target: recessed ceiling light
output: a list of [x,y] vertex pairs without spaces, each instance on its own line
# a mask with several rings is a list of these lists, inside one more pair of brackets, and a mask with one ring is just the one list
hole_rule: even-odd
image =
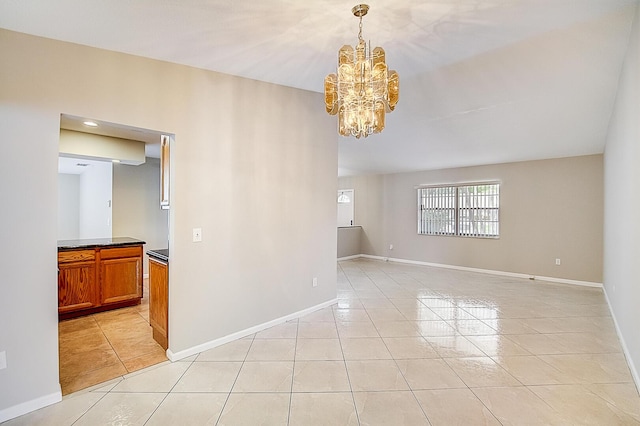
[[98,124],[96,122],[92,121],[84,121],[83,124],[90,127],[98,127]]

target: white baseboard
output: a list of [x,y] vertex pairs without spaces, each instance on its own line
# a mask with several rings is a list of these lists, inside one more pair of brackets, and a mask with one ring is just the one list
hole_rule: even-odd
[[336,298],[311,307],[246,329],[187,349],[173,353],[170,349],[167,349],[166,354],[169,360],[173,362],[199,353],[247,336],[269,328],[306,315],[318,310],[332,305],[338,302],[338,299]]
[[355,259],[362,257],[364,255],[349,255],[351,256],[347,256],[336,259],[339,261],[343,261]]
[[379,256],[375,256],[362,254],[358,256],[353,256],[350,258],[356,258],[358,257],[392,262],[409,264],[442,268],[496,275],[540,281],[557,283],[574,285],[601,288],[603,288],[603,284],[599,283],[559,278],[551,277],[538,276],[527,274],[475,268],[427,262],[410,260],[395,258],[390,258]]
[[34,399],[0,410],[0,423],[20,416],[59,402],[62,400],[62,394],[60,390],[56,392]]
[[616,329],[617,335],[619,339],[628,365],[637,390],[640,391],[640,376],[634,364],[633,364],[631,356],[615,315],[614,310],[613,310],[605,287],[603,288],[606,301],[612,318]]

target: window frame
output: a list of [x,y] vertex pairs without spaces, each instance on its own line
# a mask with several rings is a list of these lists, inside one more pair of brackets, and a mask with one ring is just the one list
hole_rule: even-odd
[[[417,214],[417,234],[431,236],[444,236],[470,238],[491,239],[500,239],[500,188],[503,182],[497,181],[466,182],[445,184],[438,184],[432,185],[428,184],[416,186]],[[423,215],[423,211],[428,210],[423,202],[425,190],[436,190],[441,188],[454,192],[453,198],[454,204],[452,208],[449,204],[444,207],[438,207],[435,209],[448,210],[453,209],[454,216],[453,221],[453,231],[449,232],[437,231],[427,232],[426,225]],[[481,224],[489,224],[493,223],[496,230],[496,234],[491,234],[466,232],[462,230],[461,213],[463,210],[470,211],[481,211],[491,210],[495,211],[495,220],[467,221],[472,227],[474,222]],[[497,203],[497,208],[486,203],[478,207],[478,200],[486,200],[489,198],[481,198],[475,197],[471,206],[461,206],[460,200],[461,200],[460,188],[471,187],[487,186],[491,185],[496,185],[496,191],[486,197],[496,197]],[[435,197],[429,197],[433,201]],[[443,225],[440,224],[441,230]]]

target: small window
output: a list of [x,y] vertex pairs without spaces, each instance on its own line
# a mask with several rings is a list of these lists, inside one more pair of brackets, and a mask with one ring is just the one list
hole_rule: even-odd
[[418,188],[418,234],[431,235],[444,235],[489,238],[499,238],[499,183],[490,183],[488,184],[469,184],[437,186],[426,186]]

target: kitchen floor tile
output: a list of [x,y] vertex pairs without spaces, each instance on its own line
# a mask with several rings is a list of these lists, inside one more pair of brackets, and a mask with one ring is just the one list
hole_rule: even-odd
[[290,397],[289,393],[233,393],[229,396],[217,426],[237,426],[244,425],[279,426],[286,425],[289,411]]
[[431,389],[460,388],[466,387],[464,383],[458,376],[453,369],[449,367],[445,361],[441,359],[405,359],[396,361],[401,372],[412,390]]
[[296,339],[258,339],[256,335],[256,338],[253,342],[246,358],[247,361],[293,361],[295,356]]
[[347,369],[353,392],[362,391],[409,390],[409,388],[401,372],[398,368],[393,360],[368,360],[364,361],[346,361]]
[[74,424],[78,426],[90,426],[111,424],[144,425],[156,409],[166,397],[166,393],[108,393],[101,398],[97,403]]
[[471,390],[503,425],[549,425],[566,426],[567,420],[560,417],[556,411],[526,387],[512,387],[476,388]]
[[423,337],[393,337],[391,338],[383,338],[384,343],[394,359],[436,358],[440,356],[438,354],[433,348]]
[[566,420],[568,424],[593,425],[603,425],[632,424],[637,422],[634,419],[608,402],[579,385],[556,385],[552,386],[531,386],[530,390],[561,414],[561,417]]
[[261,362],[246,362],[243,364],[234,386],[231,392],[291,392],[294,362],[270,361],[263,361]]
[[440,357],[445,358],[453,357],[457,358],[460,357],[485,356],[485,353],[472,343],[465,337],[461,335],[454,335],[448,336],[423,337],[434,349]]
[[350,391],[350,385],[346,370],[344,361],[296,361],[294,366],[293,385],[293,392],[331,392]]
[[337,327],[338,333],[340,338],[356,338],[375,337],[379,337],[378,331],[375,327],[372,322],[338,322]]
[[574,380],[568,375],[556,369],[536,356],[516,356],[514,357],[499,357],[493,358],[496,362],[524,385],[538,385],[561,384],[567,384],[574,383]]
[[354,392],[354,396],[357,410],[361,425],[373,426],[400,425],[409,425],[413,426],[426,425],[430,425],[420,406],[411,392]]
[[110,392],[133,392],[146,393],[161,392],[168,393],[184,374],[190,365],[187,363],[170,363],[126,378],[118,383]]
[[558,370],[570,376],[574,381],[574,383],[581,383],[585,384],[592,383],[631,383],[632,379],[630,373],[626,360],[623,354],[569,354],[567,355],[542,355],[540,358]]
[[63,396],[68,394],[123,375],[166,361],[166,351],[153,340],[151,327],[148,322],[148,290],[140,305],[108,311],[59,322],[59,352],[60,380]]
[[351,391],[341,393],[292,393],[291,402],[289,426],[328,426],[332,425],[351,426],[358,426],[359,424]]
[[382,359],[391,359],[392,357],[385,344],[382,338],[355,338],[351,339],[347,338],[343,338],[340,340],[345,360],[359,360]]
[[173,389],[174,392],[229,392],[233,387],[241,367],[243,364],[239,362],[197,362],[187,364],[188,368],[175,385]]
[[182,424],[185,425],[206,425],[215,424],[221,413],[228,396],[228,393],[170,393],[153,414],[144,426],[170,426]]
[[300,361],[311,360],[343,360],[343,355],[339,339],[297,339],[295,359]]
[[522,384],[517,380],[490,357],[472,357],[468,358],[447,358],[446,362],[464,382],[469,388],[480,387],[518,386]]
[[471,425],[500,426],[500,422],[496,419],[490,411],[475,395],[471,390],[465,388],[457,389],[419,390],[413,392],[432,426]]
[[338,338],[338,336],[336,328],[336,324],[333,322],[323,322],[311,323],[301,322],[298,326],[298,338]]
[[195,360],[200,361],[243,361],[245,360],[251,346],[253,339],[240,339],[214,348],[200,353]]

